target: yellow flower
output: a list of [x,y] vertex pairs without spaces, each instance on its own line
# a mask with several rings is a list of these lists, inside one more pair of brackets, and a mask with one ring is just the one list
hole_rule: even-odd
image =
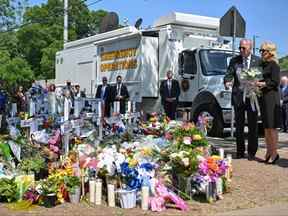
[[199,134],[195,134],[194,136],[193,134],[193,140],[196,141],[200,141],[202,138],[203,137]]
[[129,161],[128,165],[129,163],[129,167],[133,167],[137,165],[138,163],[139,162],[135,159],[133,158],[130,160]]
[[211,158],[213,158],[215,160],[221,160],[221,157],[217,155],[212,155]]
[[145,156],[151,156],[152,154],[152,149],[148,147],[143,147],[141,151],[142,155]]

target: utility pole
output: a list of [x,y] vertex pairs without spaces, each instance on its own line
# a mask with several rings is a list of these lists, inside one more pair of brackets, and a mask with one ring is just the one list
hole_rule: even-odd
[[253,54],[256,55],[256,38],[259,38],[259,36],[255,35],[253,35]]
[[64,44],[68,42],[68,0],[64,0],[64,30],[63,34]]

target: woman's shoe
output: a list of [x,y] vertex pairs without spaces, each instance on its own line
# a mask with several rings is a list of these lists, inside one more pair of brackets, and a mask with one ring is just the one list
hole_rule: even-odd
[[270,159],[271,156],[270,155],[262,162],[267,163],[268,163]]
[[271,164],[276,164],[276,163],[280,158],[279,154],[277,154],[275,158],[274,158],[272,162],[269,163]]

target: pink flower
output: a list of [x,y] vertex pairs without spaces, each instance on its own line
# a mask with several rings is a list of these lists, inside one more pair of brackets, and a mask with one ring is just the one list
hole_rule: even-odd
[[171,133],[167,132],[165,134],[165,139],[170,140],[172,140],[173,137]]
[[192,138],[187,136],[188,137],[183,137],[183,143],[187,145],[190,145],[192,141]]

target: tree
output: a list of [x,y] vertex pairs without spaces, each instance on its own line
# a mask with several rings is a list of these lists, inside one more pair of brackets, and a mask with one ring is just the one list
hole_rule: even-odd
[[59,41],[54,41],[53,43],[49,45],[49,47],[43,49],[42,51],[43,53],[42,58],[40,63],[41,67],[42,74],[40,74],[44,77],[41,79],[55,79],[55,55],[57,51],[61,50],[63,42],[61,41],[57,40]]
[[8,51],[0,51],[0,78],[1,80],[5,80],[6,84],[5,87],[7,91],[11,94],[13,91],[12,87],[13,88],[18,85],[28,85],[34,77],[33,72],[30,68],[29,64],[23,58],[19,57],[10,58],[9,53]]
[[94,35],[98,33],[99,32],[99,28],[102,20],[104,16],[105,16],[109,13],[108,12],[103,10],[100,10],[96,11],[91,11],[90,14],[89,29],[89,33],[90,35]]
[[281,70],[288,70],[288,56],[286,56],[281,58],[280,57],[279,62]]
[[[17,38],[19,42],[19,49],[23,56],[31,66],[31,67],[34,72],[37,79],[50,79],[55,77],[54,73],[55,69],[55,56],[56,52],[62,49],[63,39],[63,0],[48,0],[48,2],[39,6],[34,6],[27,9],[24,15],[24,25],[17,33]],[[68,12],[69,16],[69,39],[70,41],[85,37],[95,33],[99,27],[100,22],[103,16],[104,16],[108,13],[102,10],[95,12],[94,11],[90,12],[83,0],[70,0]]]

